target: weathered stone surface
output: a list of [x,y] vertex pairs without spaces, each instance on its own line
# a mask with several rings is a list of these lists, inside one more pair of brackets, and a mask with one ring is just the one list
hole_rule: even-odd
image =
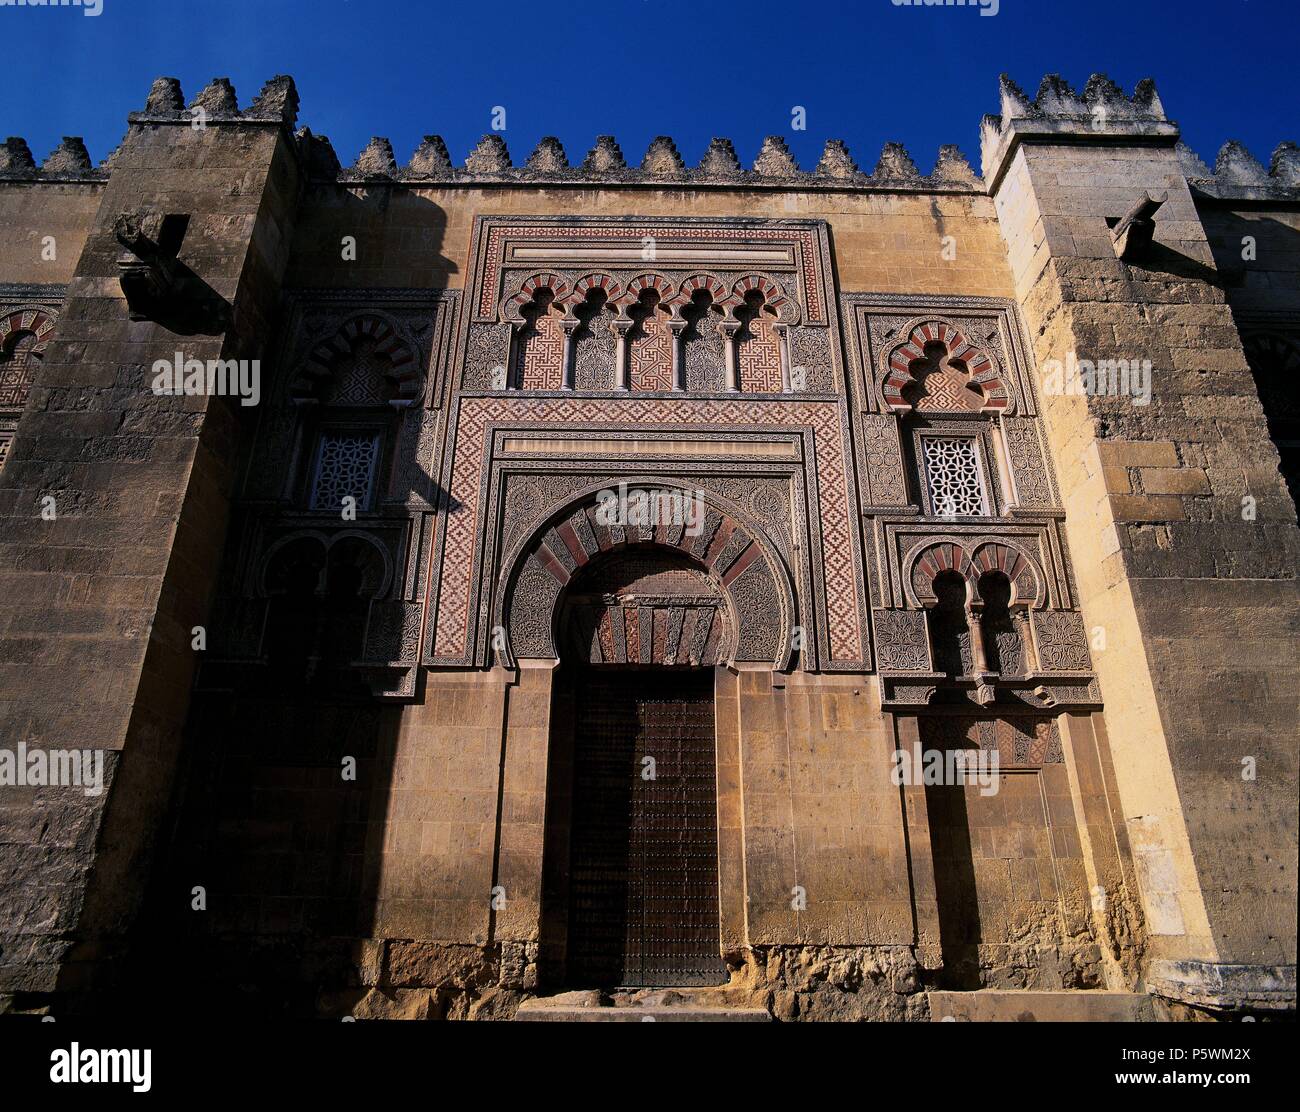
[[1099,991],[1081,993],[1009,991],[950,992],[933,991],[926,993],[932,1022],[1152,1022],[1155,1018],[1151,998],[1143,994]]
[[[715,138],[692,169],[662,135],[633,168],[607,135],[575,166],[551,136],[518,168],[495,132],[455,167],[441,138],[427,136],[404,168],[378,137],[345,169],[324,137],[299,129],[293,81],[274,77],[244,112],[224,78],[194,98],[206,126],[193,128],[178,81],[159,79],[121,147],[100,169],[69,139],[38,168],[22,139],[0,150],[0,731],[6,749],[81,744],[105,754],[105,790],[0,785],[0,1010],[117,1010],[156,1002],[160,969],[220,1015],[624,1021],[931,1021],[955,1018],[1198,1018],[1294,1008],[1297,587],[1300,554],[1285,425],[1299,354],[1296,146],[1282,143],[1268,168],[1231,143],[1210,170],[1186,148],[1149,81],[1129,95],[1098,74],[1080,92],[1053,75],[1032,100],[1007,78],[982,129],[982,180],[950,145],[924,178],[902,144],[888,144],[870,175],[833,139],[808,173],[774,135],[746,171],[729,140]],[[716,804],[716,981],[697,990],[576,983],[568,962],[580,674],[574,662],[660,664],[715,660],[708,781]],[[180,359],[260,361],[260,400],[154,391],[153,365]],[[1012,765],[988,796],[973,784],[894,782],[894,762],[923,744]],[[597,516],[598,494],[625,481],[631,490],[700,491],[703,521],[609,521]],[[1130,370],[1150,364],[1149,392],[1053,389],[1051,361]],[[1111,229],[1143,194],[1167,194],[1146,251],[1118,258]],[[219,327],[177,327],[191,294],[228,309]],[[932,439],[942,426],[973,458],[945,478]],[[33,259],[36,233],[58,238],[58,259]],[[336,513],[358,480],[356,519]]]

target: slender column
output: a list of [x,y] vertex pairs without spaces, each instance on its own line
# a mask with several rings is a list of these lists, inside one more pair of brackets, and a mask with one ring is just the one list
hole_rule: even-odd
[[736,346],[736,334],[740,327],[739,322],[732,320],[725,320],[718,324],[724,339],[725,348],[726,374],[727,389],[734,392],[740,392],[739,369]]
[[791,363],[790,357],[788,325],[776,324],[774,330],[778,338],[783,392],[788,393],[792,391]]
[[1039,671],[1040,665],[1037,647],[1032,634],[1032,625],[1027,608],[1021,607],[1013,607],[1010,612],[1015,627],[1020,637],[1024,656],[1024,667],[1026,674]]
[[628,318],[614,320],[610,326],[616,337],[615,366],[614,373],[614,389],[626,391],[630,389],[630,368],[627,347],[627,336],[633,322]]
[[980,705],[989,705],[997,699],[995,689],[989,681],[996,674],[990,671],[981,622],[983,603],[968,603],[965,609],[968,629],[970,634],[972,651],[972,671],[977,683],[975,698]]
[[568,318],[561,323],[564,335],[562,354],[562,385],[564,390],[571,390],[575,388],[574,344],[574,334],[581,323],[575,318]]
[[686,373],[684,355],[684,333],[688,322],[681,318],[676,317],[668,322],[672,337],[671,349],[672,353],[672,378],[674,390],[686,390]]
[[522,389],[523,385],[519,354],[519,326],[511,322],[507,345],[506,361],[504,365],[505,377],[504,389]]

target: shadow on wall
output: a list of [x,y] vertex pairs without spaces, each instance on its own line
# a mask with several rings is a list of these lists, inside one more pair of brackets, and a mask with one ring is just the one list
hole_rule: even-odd
[[448,223],[447,211],[415,190],[398,185],[385,184],[372,187],[317,184],[308,188],[297,227],[285,285],[308,288],[404,289],[445,289],[460,267],[443,253]]
[[320,988],[355,984],[358,956],[354,940],[372,936],[400,706],[324,705],[314,698],[260,700],[200,694],[193,705],[187,740],[192,757],[186,770],[170,854],[153,876],[129,971],[121,985],[127,1009],[153,1007],[166,979],[179,975],[209,1015],[314,1015]]
[[[360,940],[374,937],[401,707],[372,700],[355,670],[371,594],[365,542],[344,539],[317,562],[318,544],[296,562],[286,557],[283,582],[275,582],[261,665],[244,672],[230,690],[193,693],[176,786],[152,871],[135,881],[147,889],[144,908],[132,934],[127,966],[111,1006],[153,1009],[168,980],[179,975],[210,1015],[316,1015],[320,991],[356,987],[364,962]],[[407,190],[312,187],[300,217],[286,285],[314,289],[356,288],[355,311],[362,312],[388,289],[442,289],[457,267],[441,254],[446,211]],[[350,532],[402,518],[412,496],[438,506],[444,497],[428,460],[415,457],[418,427],[433,391],[444,391],[436,351],[425,350],[424,393],[407,408],[379,407],[392,426],[385,437],[388,459],[375,509],[345,526]],[[221,582],[240,579],[248,522],[308,510],[310,453],[299,456],[293,494],[268,510],[265,499],[235,505]],[[298,428],[263,419],[243,447],[242,474],[260,457],[259,436],[309,434],[323,411],[346,418],[354,411],[315,405],[294,408]],[[265,399],[280,398],[299,367],[272,366]],[[356,262],[343,262],[341,237],[356,236]],[[388,259],[394,243],[402,261]],[[435,327],[423,337],[436,344]]]
[[[1267,216],[1248,218],[1227,208],[1215,207],[1201,210],[1220,279],[1235,317],[1268,424],[1269,435],[1280,455],[1280,469],[1295,508],[1300,508],[1300,392],[1295,385],[1300,374],[1300,228]],[[1300,226],[1300,213],[1293,217]]]
[[930,821],[942,958],[941,987],[951,990],[969,991],[982,988],[979,953],[982,931],[974,864],[974,856],[965,787],[958,785],[930,785],[925,788],[926,806]]

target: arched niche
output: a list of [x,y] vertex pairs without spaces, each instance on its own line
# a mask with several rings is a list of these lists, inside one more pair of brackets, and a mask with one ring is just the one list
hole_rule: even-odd
[[411,405],[419,399],[422,383],[420,360],[410,346],[389,321],[371,311],[352,316],[328,339],[315,347],[290,384],[290,397],[297,402],[321,402],[342,406]]
[[[502,655],[509,664],[524,659],[556,660],[563,656],[564,608],[572,585],[574,598],[589,597],[592,580],[583,569],[619,568],[612,555],[641,552],[649,566],[697,577],[699,606],[712,591],[722,612],[715,662],[767,663],[782,671],[790,666],[796,605],[788,571],[771,541],[722,499],[673,480],[643,479],[615,487],[593,487],[546,514],[506,557],[498,586],[493,625],[506,633]],[[623,564],[623,575],[632,577],[623,587],[606,593],[615,598],[635,595],[635,568]],[[664,600],[663,609],[675,609],[666,592],[645,596]],[[705,662],[707,639],[695,659]],[[665,614],[659,623],[675,621],[675,615]]]
[[1011,413],[1015,411],[1015,396],[1001,369],[988,351],[970,340],[955,326],[943,320],[927,319],[911,323],[903,334],[906,338],[894,344],[884,354],[878,384],[883,400],[891,411],[902,414],[916,410],[929,413]]

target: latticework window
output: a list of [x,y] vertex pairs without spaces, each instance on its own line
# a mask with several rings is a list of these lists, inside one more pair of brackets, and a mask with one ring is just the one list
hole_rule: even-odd
[[980,461],[976,439],[972,437],[924,437],[921,442],[926,481],[933,515],[947,517],[980,516],[986,513]]
[[380,451],[380,434],[374,430],[335,429],[324,431],[321,435],[310,503],[313,509],[336,510],[342,508],[344,498],[353,497],[357,509],[368,508],[375,481]]

